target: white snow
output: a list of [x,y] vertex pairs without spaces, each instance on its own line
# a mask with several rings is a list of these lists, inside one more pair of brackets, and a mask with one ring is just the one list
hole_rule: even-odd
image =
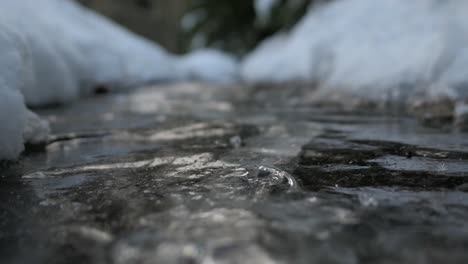
[[7,88],[0,82],[0,120],[1,124],[0,131],[0,160],[7,159],[14,159],[20,154],[23,149],[23,131],[25,126],[26,114],[26,109],[24,105],[22,96],[16,91]]
[[54,103],[62,103],[76,98],[84,93],[89,93],[92,88],[98,85],[105,85],[114,89],[127,89],[135,85],[156,80],[177,79],[175,67],[170,55],[161,48],[154,44],[125,30],[106,19],[78,5],[70,0],[42,0],[40,4],[35,0],[3,0],[0,4],[0,22],[11,30],[19,34],[30,64],[32,85],[25,86],[22,90],[28,105],[38,105]]
[[47,124],[25,107],[53,104],[64,104],[81,96],[92,93],[93,89],[99,86],[104,86],[112,90],[123,90],[157,81],[177,81],[186,78],[208,81],[216,81],[225,82],[237,78],[238,63],[232,58],[217,51],[205,50],[180,58],[167,52],[159,46],[126,30],[107,19],[79,5],[71,0],[0,0],[0,82],[0,159],[14,159],[22,151],[24,142],[28,142],[36,144],[46,140],[49,129]]
[[[235,58],[215,50],[202,50],[183,56],[172,55],[159,46],[126,30],[107,19],[69,0],[0,0],[0,159],[13,159],[22,151],[24,142],[38,143],[47,139],[48,126],[25,107],[68,102],[90,93],[98,86],[105,86],[113,90],[124,90],[155,81],[195,80],[224,83],[235,81],[240,77],[248,82],[305,80],[320,84],[319,95],[324,99],[338,92],[377,102],[397,101],[406,103],[414,98],[446,97],[454,101],[461,120],[466,120],[466,102],[464,98],[468,97],[468,17],[465,13],[468,8],[468,0],[338,0],[319,8],[311,9],[301,22],[289,33],[282,32],[263,43],[242,62],[241,71]],[[257,0],[255,4],[258,14],[267,14],[276,0]]]
[[23,55],[17,43],[17,36],[5,29],[0,27],[0,60],[0,148],[0,160],[5,159],[14,159],[23,149],[23,131],[25,126],[27,109],[24,104],[23,98],[18,89],[24,85],[23,79],[24,73],[24,69],[22,65],[24,61]]
[[228,83],[232,83],[240,79],[239,62],[234,57],[219,51],[211,49],[202,49],[181,57],[179,60],[179,68],[181,76],[184,80],[194,80],[206,82],[220,83],[224,84]]
[[325,97],[337,92],[342,92],[365,99],[380,102],[396,101],[403,102],[415,96],[436,91],[449,94],[457,100],[468,95],[468,17],[465,13],[468,8],[468,1],[462,0],[378,0],[337,0],[323,7],[312,9],[291,33],[283,33],[266,41],[244,60],[242,67],[242,78],[251,82],[274,81],[279,82],[295,80],[315,81],[321,85],[320,94]]
[[23,130],[23,137],[24,141],[33,144],[39,144],[47,142],[50,131],[49,123],[41,118],[37,115],[31,111],[27,111],[26,116],[26,124]]
[[289,43],[289,35],[285,33],[279,33],[261,43],[254,52],[247,56],[242,63],[241,68],[241,77],[247,81],[256,82],[271,82],[287,80],[288,79],[292,80],[296,78],[293,76],[282,77],[282,75],[286,69],[282,68],[284,59],[278,52],[282,52],[285,51],[284,46]]

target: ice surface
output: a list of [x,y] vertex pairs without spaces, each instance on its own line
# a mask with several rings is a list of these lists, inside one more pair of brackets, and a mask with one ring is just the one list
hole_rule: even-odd
[[[39,111],[50,117],[53,128],[63,139],[49,145],[46,153],[37,153],[20,160],[16,165],[1,171],[6,178],[1,180],[2,206],[3,263],[103,263],[362,263],[468,263],[468,192],[468,145],[466,134],[424,127],[413,120],[402,117],[389,118],[356,114],[335,114],[322,109],[303,107],[310,89],[306,87],[259,86],[254,89],[221,89],[216,85],[173,85],[156,88],[150,87],[129,95],[109,95],[75,103],[65,111]],[[154,108],[135,109],[142,99]],[[213,105],[232,105],[227,109]],[[115,118],[105,118],[111,112]]]
[[468,7],[468,2],[461,0],[438,1],[434,0],[384,0],[380,1],[368,0],[339,0],[325,6],[311,10],[289,35],[281,34],[265,41],[243,62],[242,76],[245,80],[253,82],[264,81],[280,81],[301,80],[318,82],[322,88],[319,92],[325,97],[336,92],[340,92],[370,100],[381,102],[397,101],[402,102],[428,92],[438,92],[457,99],[467,95],[466,85],[468,81],[468,19],[463,13]]

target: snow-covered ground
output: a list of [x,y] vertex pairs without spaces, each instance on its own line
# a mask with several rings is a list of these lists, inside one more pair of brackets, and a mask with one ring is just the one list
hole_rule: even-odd
[[239,63],[235,57],[216,50],[208,49],[200,49],[202,50],[197,50],[184,56],[182,56],[178,59],[179,71],[183,80],[199,80],[216,83],[227,84],[237,81],[240,79]]
[[311,81],[320,84],[320,89],[315,96],[319,100],[327,99],[340,101],[344,103],[356,101],[349,100],[350,96],[366,101],[378,102],[381,107],[388,103],[419,104],[422,98],[429,98],[436,101],[440,98],[448,98],[459,105],[468,94],[468,17],[465,12],[468,8],[468,1],[462,0],[378,0],[336,0],[330,4],[312,9],[300,23],[290,33],[282,33],[265,41],[244,60],[241,73],[244,80],[252,82],[281,82],[295,80]]
[[170,54],[156,44],[146,40],[126,30],[105,18],[77,4],[71,0],[1,0],[0,5],[0,90],[0,155],[0,160],[16,158],[22,150],[24,142],[37,143],[46,139],[48,131],[47,125],[25,107],[67,103],[83,95],[89,94],[97,87],[105,87],[112,90],[124,90],[155,81],[175,81],[185,79],[225,82],[238,78],[238,63],[230,56],[214,51],[205,51],[181,57]]

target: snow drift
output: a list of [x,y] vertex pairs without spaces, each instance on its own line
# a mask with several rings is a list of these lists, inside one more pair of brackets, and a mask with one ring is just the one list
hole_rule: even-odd
[[[0,5],[0,121],[0,160],[16,158],[22,150],[24,142],[38,143],[47,139],[48,125],[25,107],[65,103],[92,92],[95,87],[105,87],[112,90],[124,90],[155,81],[175,81],[190,77],[202,81],[226,81],[237,76],[237,63],[226,55],[212,51],[180,58],[170,54],[157,45],[124,29],[105,18],[79,5],[71,0],[1,0]],[[224,75],[215,76],[218,72]],[[214,71],[206,68],[213,67]]]
[[215,50],[207,49],[203,49],[201,50],[195,51],[187,55],[180,57],[178,61],[179,69],[182,79],[187,80],[199,80],[216,83],[227,84],[240,80],[239,63],[234,57]]
[[378,0],[338,0],[326,5],[311,9],[304,19],[290,33],[282,33],[264,42],[244,60],[241,73],[244,80],[252,82],[281,82],[295,80],[309,81],[320,84],[316,98],[332,100],[335,95],[342,102],[346,103],[351,96],[368,101],[377,102],[380,106],[395,102],[399,103],[416,102],[415,98],[449,98],[456,103],[468,95],[468,17],[465,13],[468,8],[468,1],[460,0]]

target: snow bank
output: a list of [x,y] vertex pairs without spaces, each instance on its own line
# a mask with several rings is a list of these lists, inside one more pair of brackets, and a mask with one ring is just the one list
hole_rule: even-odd
[[24,86],[26,82],[23,82],[24,70],[22,66],[24,62],[24,57],[21,50],[17,44],[18,37],[4,28],[0,27],[0,117],[0,160],[5,159],[11,159],[16,157],[23,149],[23,131],[25,127],[27,110],[24,104],[23,97],[18,89]]
[[232,83],[240,79],[239,62],[232,56],[216,50],[208,49],[202,49],[181,57],[179,60],[179,68],[182,80],[194,80],[206,82],[221,83],[221,84]]
[[1,124],[0,133],[0,160],[5,159],[15,159],[23,149],[23,138],[22,134],[25,126],[26,114],[26,109],[24,105],[22,96],[16,91],[6,89],[4,85],[0,84],[0,120]]
[[238,64],[231,57],[214,51],[203,51],[181,58],[171,55],[159,46],[126,30],[107,19],[79,5],[71,0],[0,0],[0,82],[0,147],[0,160],[16,158],[22,150],[25,142],[37,144],[46,140],[49,129],[47,124],[25,107],[67,103],[83,95],[92,93],[95,88],[103,86],[112,90],[123,90],[157,81],[173,81],[190,78],[206,81],[228,81],[237,77]]
[[[438,93],[456,100],[468,96],[468,17],[465,13],[468,8],[468,0],[411,0],[337,0],[325,6],[311,10],[292,32],[273,37],[262,44],[244,60],[242,67],[242,78],[251,82],[274,81],[279,82],[295,80],[311,81],[320,83],[319,95],[323,99],[338,93],[350,95],[367,100],[384,103],[393,102],[406,102],[423,95]],[[342,101],[349,97],[340,96]]]
[[62,103],[76,98],[84,93],[89,93],[94,86],[103,85],[116,89],[126,89],[142,83],[157,80],[169,80],[177,78],[174,64],[170,56],[161,48],[125,30],[104,18],[84,8],[69,0],[43,0],[39,3],[35,0],[3,0],[0,4],[0,23],[21,36],[31,72],[32,85],[23,86],[22,92],[28,105],[39,105],[55,103]]

